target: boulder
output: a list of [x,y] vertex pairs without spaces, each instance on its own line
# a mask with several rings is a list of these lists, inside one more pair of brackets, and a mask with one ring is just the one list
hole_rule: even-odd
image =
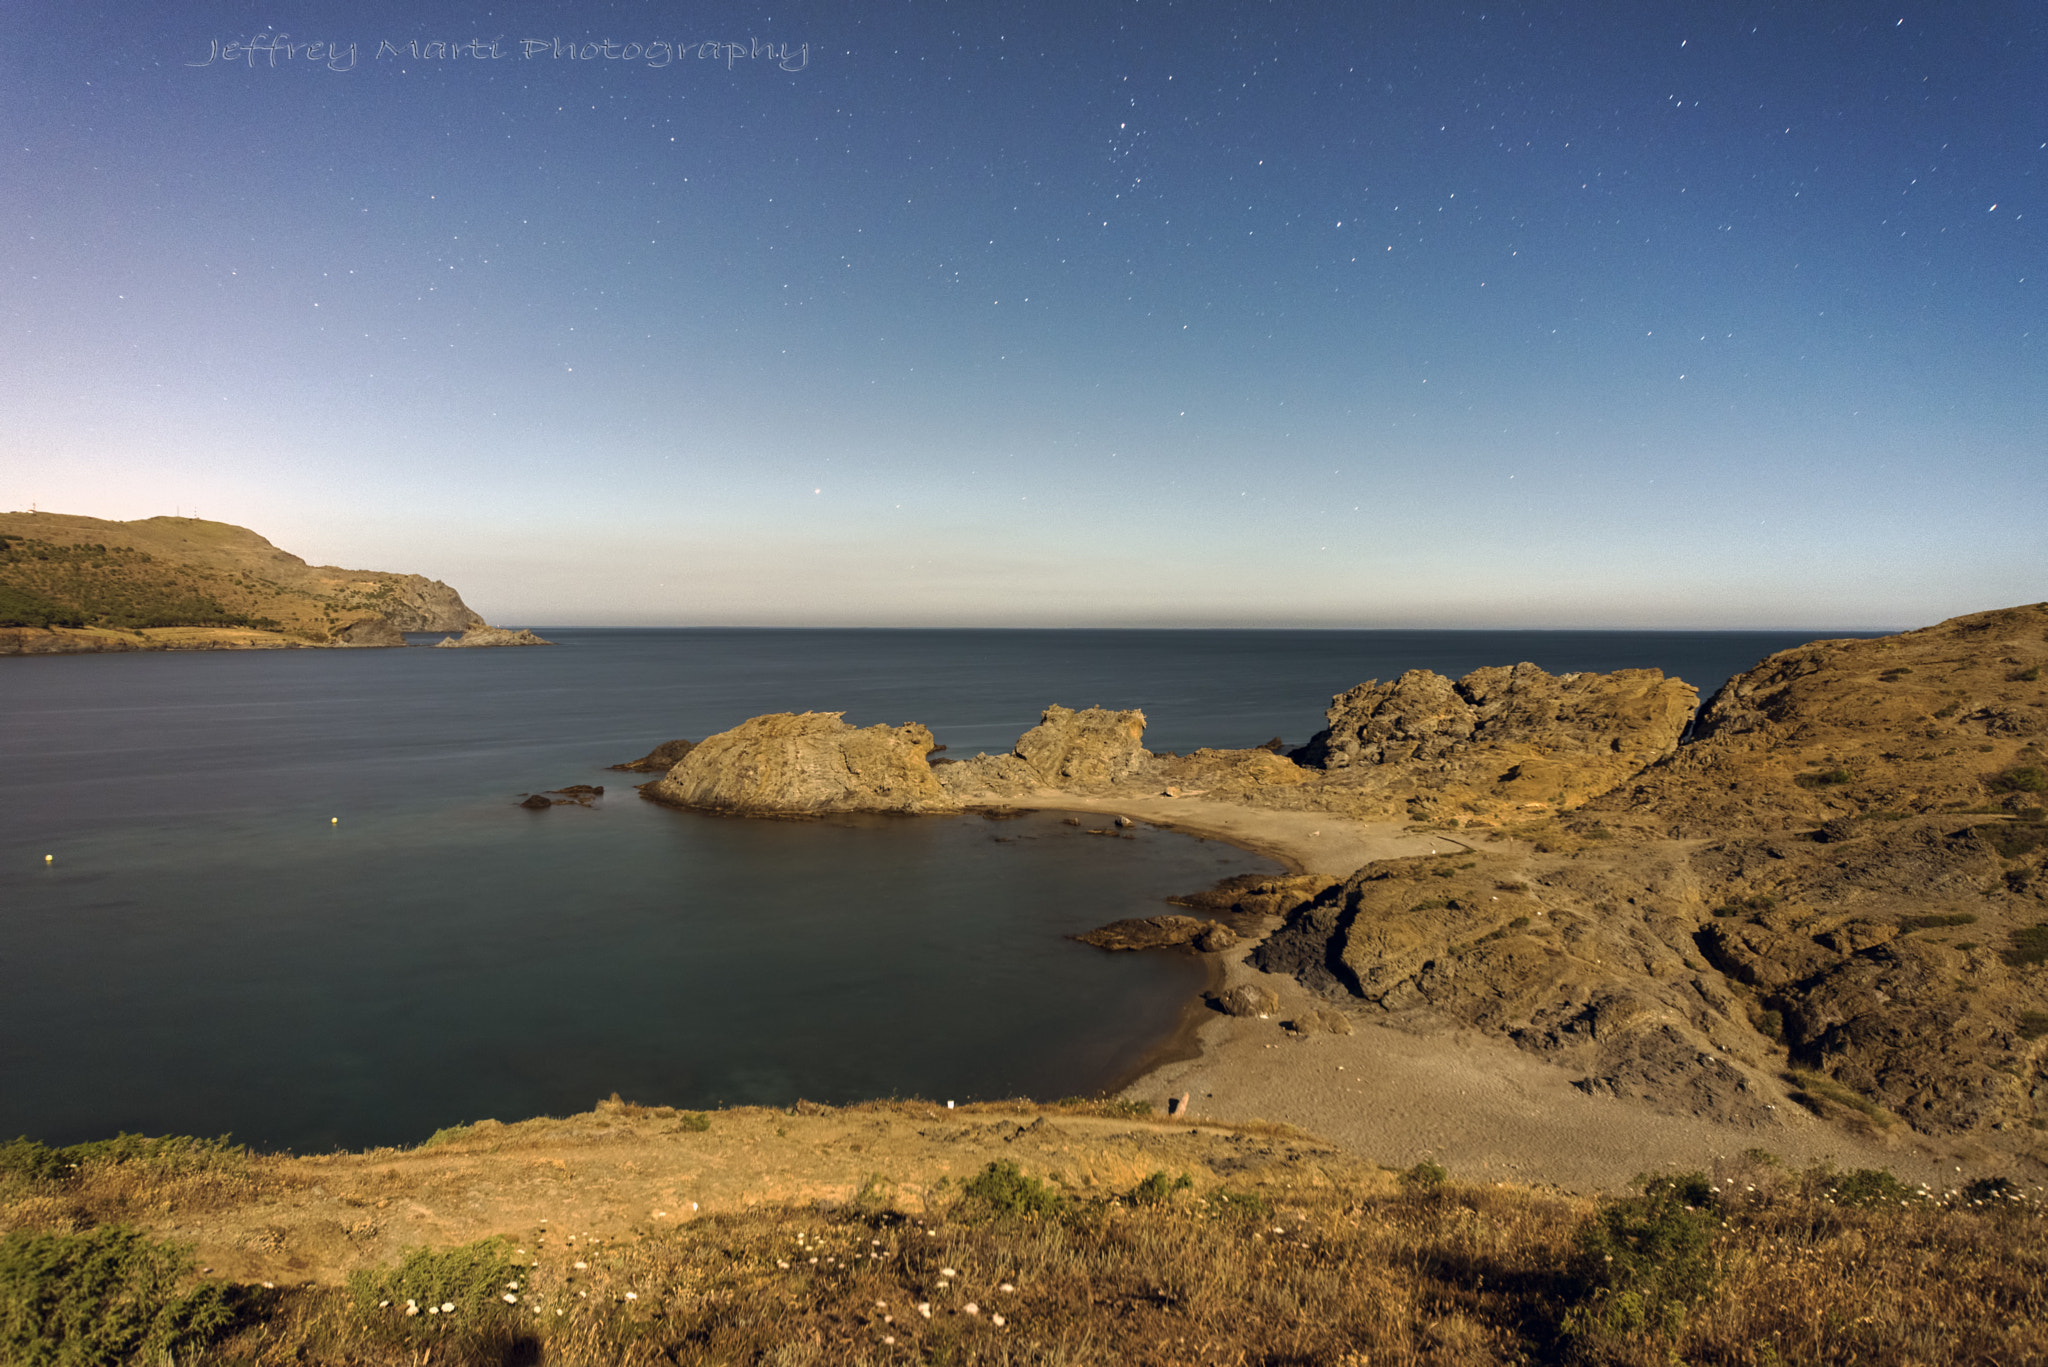
[[659,780],[641,787],[644,797],[678,806],[752,815],[796,815],[853,812],[933,813],[960,809],[940,787],[926,759],[934,744],[930,730],[919,724],[857,728],[843,721],[843,712],[761,715],[698,743]]
[[1229,1015],[1237,1017],[1260,1018],[1270,1017],[1279,1011],[1279,997],[1273,989],[1254,983],[1244,983],[1219,993],[1213,1000],[1218,1009]]
[[1296,1034],[1305,1035],[1319,1033],[1346,1035],[1353,1033],[1352,1021],[1340,1011],[1323,1008],[1308,1008],[1298,1013],[1293,1020],[1285,1023]]

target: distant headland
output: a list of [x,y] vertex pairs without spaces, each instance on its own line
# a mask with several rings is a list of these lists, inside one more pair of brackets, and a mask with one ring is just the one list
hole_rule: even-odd
[[455,632],[440,645],[546,645],[534,633],[491,627],[446,584],[420,575],[310,565],[247,528],[194,518],[159,517],[127,522],[44,512],[0,512],[0,655],[53,654],[169,650],[223,650],[405,646],[404,633]]

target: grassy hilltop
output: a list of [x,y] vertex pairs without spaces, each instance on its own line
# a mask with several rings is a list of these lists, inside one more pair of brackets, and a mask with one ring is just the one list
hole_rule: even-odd
[[1633,1195],[1597,1199],[1499,1184],[1465,1184],[1433,1163],[1384,1170],[1281,1126],[1164,1122],[1129,1102],[996,1103],[949,1111],[921,1102],[688,1113],[611,1101],[582,1116],[445,1130],[418,1147],[298,1158],[258,1156],[219,1141],[122,1139],[55,1150],[24,1142],[1,1148],[0,1354],[11,1362],[235,1364],[1219,1364],[1518,1363],[1703,1364],[2041,1362],[2048,1350],[2048,1232],[2036,1194],[1997,1178],[1942,1192],[1905,1186],[1881,1170],[1788,1169],[1757,1149],[1712,1171],[1643,1178]]
[[[128,523],[51,513],[0,513],[0,628],[47,629],[72,634],[65,649],[95,649],[92,636],[183,629],[244,632],[226,644],[330,644],[364,624],[383,623],[398,631],[460,631],[483,622],[450,587],[422,576],[309,565],[246,528],[191,518],[157,517]],[[190,644],[173,636],[166,644]],[[112,640],[97,648],[120,648]],[[267,643],[246,633],[272,637]]]

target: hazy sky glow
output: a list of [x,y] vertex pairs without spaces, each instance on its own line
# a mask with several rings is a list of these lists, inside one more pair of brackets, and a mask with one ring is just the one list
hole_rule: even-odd
[[2032,0],[1961,5],[1274,3],[526,3],[126,3],[18,6],[0,50],[0,504],[132,519],[177,510],[252,526],[308,559],[445,577],[494,621],[568,624],[1897,626],[2048,596],[2048,381],[2042,319],[2048,263],[2048,10]]

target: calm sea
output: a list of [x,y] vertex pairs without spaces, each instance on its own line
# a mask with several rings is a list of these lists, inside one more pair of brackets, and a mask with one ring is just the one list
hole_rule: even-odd
[[[843,709],[854,723],[924,721],[955,755],[1005,750],[1048,703],[1144,708],[1155,751],[1307,740],[1333,692],[1419,666],[1450,674],[1527,659],[1555,672],[1653,666],[1710,690],[1763,655],[1828,633],[546,630],[555,649],[154,654],[0,659],[0,757],[8,806],[0,842],[0,1132],[64,1143],[126,1130],[214,1134],[300,1151],[411,1142],[458,1121],[576,1112],[607,1095],[689,1107],[902,1095],[965,1099],[1076,1093],[1107,1085],[1169,1030],[1203,978],[1187,957],[1103,954],[1065,938],[1111,919],[1162,912],[1162,897],[1272,865],[1218,844],[1146,829],[1135,842],[1092,839],[1052,817],[747,821],[676,812],[638,800],[631,775],[604,771],[668,738],[705,736],[765,711]],[[575,783],[606,785],[598,806],[528,812],[519,795]]]

